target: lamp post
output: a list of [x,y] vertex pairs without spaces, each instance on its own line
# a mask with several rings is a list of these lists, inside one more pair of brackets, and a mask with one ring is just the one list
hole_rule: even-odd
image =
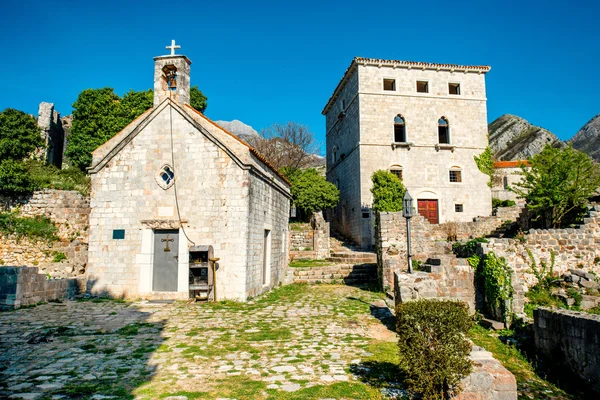
[[411,238],[410,219],[415,215],[415,211],[413,205],[413,199],[410,195],[408,191],[406,191],[403,200],[403,217],[406,218],[407,224],[407,245],[408,267],[408,273],[412,273],[412,266],[411,243]]

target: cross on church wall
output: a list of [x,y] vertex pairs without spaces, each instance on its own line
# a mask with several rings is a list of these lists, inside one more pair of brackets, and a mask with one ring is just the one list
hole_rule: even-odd
[[171,46],[166,46],[166,49],[170,49],[171,51],[171,55],[175,55],[175,50],[181,48],[181,46],[177,45],[176,44],[174,39],[173,41],[172,39]]

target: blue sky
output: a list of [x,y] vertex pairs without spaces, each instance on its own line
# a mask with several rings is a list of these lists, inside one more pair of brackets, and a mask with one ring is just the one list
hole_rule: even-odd
[[324,149],[325,122],[321,110],[354,56],[389,59],[493,66],[486,78],[489,122],[505,113],[516,114],[548,129],[563,139],[568,139],[585,123],[600,111],[600,34],[597,17],[600,12],[600,2],[592,1],[445,1],[311,1],[294,2],[178,1],[120,1],[106,0],[101,2],[20,0],[0,5],[0,110],[11,107],[35,114],[40,101],[53,102],[60,113],[67,116],[79,92],[87,88],[113,87],[117,93],[151,88],[153,79],[153,56],[167,54],[165,47],[174,38],[192,61],[192,80],[208,97],[207,117],[216,120],[239,119],[259,130],[271,124],[293,121],[309,126]]

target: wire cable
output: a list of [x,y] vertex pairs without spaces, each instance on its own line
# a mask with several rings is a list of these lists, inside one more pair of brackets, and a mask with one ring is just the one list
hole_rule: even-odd
[[[185,230],[182,221],[181,217],[177,191],[177,176],[176,174],[173,184],[175,200],[178,218],[180,225],[182,231],[188,242],[195,246],[197,244],[190,239]],[[172,104],[169,104],[170,130],[171,157],[172,161],[173,170],[177,175],[177,170],[175,164],[174,152],[173,129],[173,122],[172,111],[173,107]],[[169,91],[169,101],[172,102],[172,91]]]

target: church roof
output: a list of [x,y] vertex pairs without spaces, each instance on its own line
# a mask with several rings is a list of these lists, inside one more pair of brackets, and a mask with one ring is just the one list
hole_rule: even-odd
[[[291,185],[288,179],[283,175],[264,157],[257,151],[242,140],[232,133],[226,130],[186,103],[182,106],[176,102],[168,98],[160,104],[146,111],[108,141],[92,152],[93,160],[89,173],[96,173],[104,167],[126,145],[166,107],[171,106],[182,113],[188,115],[188,118],[194,121],[199,117],[216,128],[221,132],[234,139],[236,144],[238,142],[243,146],[234,146],[245,148],[270,170],[285,182],[288,186]],[[199,130],[210,136],[210,132],[205,132],[206,128],[203,130],[198,126]]]
[[454,72],[464,72],[487,73],[492,68],[489,66],[473,66],[453,64],[446,64],[408,61],[394,60],[386,60],[373,58],[355,57],[347,69],[327,103],[322,112],[323,116],[327,113],[333,103],[337,98],[339,94],[358,65],[369,65],[381,67],[385,66],[388,67],[413,69],[412,68],[427,70],[434,70],[438,71],[443,70]]

